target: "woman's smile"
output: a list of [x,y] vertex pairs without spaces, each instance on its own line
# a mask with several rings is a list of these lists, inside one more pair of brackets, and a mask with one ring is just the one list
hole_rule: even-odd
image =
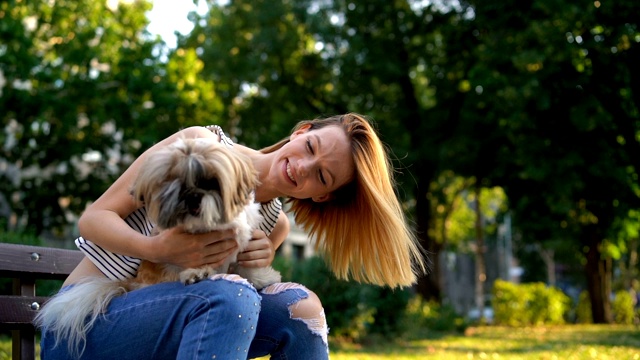
[[297,185],[297,183],[293,175],[293,173],[290,162],[287,159],[285,162],[285,172],[290,181],[295,185]]

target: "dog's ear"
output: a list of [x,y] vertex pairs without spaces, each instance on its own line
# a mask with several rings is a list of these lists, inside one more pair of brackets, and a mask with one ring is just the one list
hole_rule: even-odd
[[135,202],[140,206],[144,206],[144,197],[142,194],[138,194],[135,185],[133,185],[129,192],[132,197],[133,197]]
[[149,154],[143,161],[138,173],[131,187],[130,191],[134,199],[139,206],[144,206],[148,202],[152,202],[152,196],[156,191],[162,187],[169,168],[173,165],[172,156],[175,145],[173,144]]
[[233,205],[239,211],[251,202],[253,201],[253,192],[259,183],[257,172],[249,159],[237,153],[237,158],[235,162],[235,168],[236,174],[235,174],[237,185],[235,189],[235,193],[232,199]]
[[157,200],[152,202],[158,209],[148,209],[152,214],[157,212],[156,224],[162,228],[169,228],[177,225],[180,219],[177,214],[181,213],[179,208],[180,204],[180,193],[182,185],[180,181],[176,179],[163,185]]

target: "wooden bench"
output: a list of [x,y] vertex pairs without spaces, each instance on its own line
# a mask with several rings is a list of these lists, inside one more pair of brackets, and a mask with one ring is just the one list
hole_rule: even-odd
[[34,360],[36,351],[36,330],[33,325],[32,321],[37,311],[48,298],[36,295],[35,280],[40,279],[53,279],[64,280],[84,256],[80,251],[34,246],[30,246],[0,243],[0,278],[6,278],[13,279],[13,293],[9,295],[0,295],[0,330],[12,330],[12,359]]

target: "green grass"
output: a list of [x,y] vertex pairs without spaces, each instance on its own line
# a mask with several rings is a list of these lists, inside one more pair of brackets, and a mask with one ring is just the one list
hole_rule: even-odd
[[331,359],[336,360],[377,360],[381,359],[406,360],[429,359],[456,360],[467,359],[560,360],[605,359],[626,360],[640,360],[640,330],[634,326],[584,325],[528,328],[489,327],[469,328],[464,335],[434,335],[429,338],[397,341],[393,343],[379,343],[366,346],[358,346],[351,344],[334,344]]
[[[640,329],[634,326],[596,325],[569,325],[564,326],[525,328],[492,327],[479,327],[469,328],[465,334],[458,335],[444,334],[428,334],[412,339],[399,339],[395,341],[370,340],[362,344],[354,344],[335,339],[331,341],[331,360],[416,360],[420,359],[465,360],[473,359],[554,360],[584,360],[588,359],[609,360],[640,360]],[[10,359],[11,347],[10,338],[0,338],[0,360]]]

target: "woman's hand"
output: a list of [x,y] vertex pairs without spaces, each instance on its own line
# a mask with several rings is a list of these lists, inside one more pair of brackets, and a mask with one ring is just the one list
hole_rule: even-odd
[[219,231],[197,234],[186,233],[182,227],[167,229],[152,237],[151,247],[149,253],[153,257],[147,258],[151,261],[161,263],[169,263],[184,268],[196,268],[205,265],[209,265],[216,267],[222,265],[226,258],[237,249],[237,243],[234,238],[234,230]]
[[272,262],[275,256],[275,249],[272,242],[262,230],[254,230],[252,239],[242,253],[238,254],[237,260],[239,265],[246,267],[265,267],[271,265]]

